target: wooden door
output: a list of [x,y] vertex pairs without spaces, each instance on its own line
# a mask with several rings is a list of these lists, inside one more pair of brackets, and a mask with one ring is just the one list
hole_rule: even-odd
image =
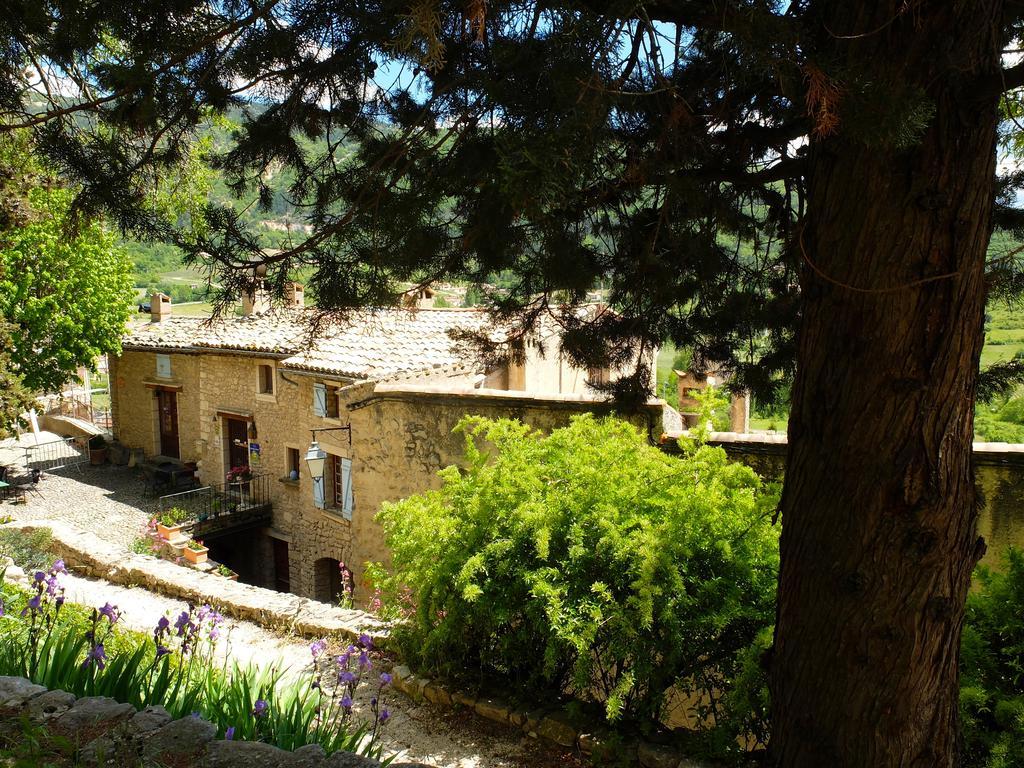
[[248,422],[238,419],[229,419],[225,420],[227,429],[229,470],[239,467],[249,467],[248,431]]
[[163,390],[158,390],[157,394],[160,440],[160,455],[180,459],[178,420],[176,392]]
[[271,538],[273,552],[274,572],[275,576],[274,587],[278,592],[290,593],[290,570],[288,542],[280,539]]

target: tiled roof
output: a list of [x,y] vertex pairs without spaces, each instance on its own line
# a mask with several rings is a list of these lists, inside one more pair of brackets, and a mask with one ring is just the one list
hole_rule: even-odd
[[132,328],[122,342],[123,348],[162,348],[170,350],[215,349],[253,351],[275,354],[292,354],[304,347],[311,314],[303,310],[282,310],[240,317],[230,317],[215,321],[204,317],[172,316],[160,322],[152,322]]
[[123,341],[124,349],[153,348],[172,350],[237,350],[289,356],[281,362],[284,367],[362,379],[382,379],[442,368],[470,368],[475,364],[471,354],[460,350],[451,335],[452,331],[481,331],[487,327],[487,314],[479,310],[439,309],[384,309],[363,311],[340,318],[324,318],[313,337],[311,323],[318,314],[313,310],[280,309],[266,313],[211,321],[205,318],[172,316],[159,323],[149,323],[132,330]]

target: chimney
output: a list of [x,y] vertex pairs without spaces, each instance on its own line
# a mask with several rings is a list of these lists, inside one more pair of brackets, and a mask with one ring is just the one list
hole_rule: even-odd
[[261,314],[267,312],[270,307],[270,300],[268,294],[261,284],[257,287],[243,292],[242,297],[242,312],[243,316],[250,316],[256,314]]
[[304,289],[303,285],[296,282],[289,282],[285,288],[285,306],[290,307],[300,308],[304,307]]
[[170,297],[160,292],[154,292],[151,296],[150,309],[152,322],[161,322],[171,316],[172,308],[172,302]]

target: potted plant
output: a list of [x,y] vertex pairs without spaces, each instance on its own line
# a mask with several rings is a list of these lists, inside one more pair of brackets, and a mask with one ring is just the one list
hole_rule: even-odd
[[195,565],[203,563],[207,560],[209,549],[200,541],[194,539],[190,539],[183,551],[184,556],[187,561]]
[[90,464],[96,466],[106,463],[107,459],[108,451],[106,439],[103,435],[93,435],[88,442]]
[[160,513],[156,518],[158,535],[163,539],[167,541],[171,541],[178,538],[181,532],[189,522],[190,516],[187,511],[180,508],[175,507]]
[[216,569],[216,573],[229,579],[230,580],[237,581],[239,577],[238,574],[223,564],[218,564]]
[[239,466],[231,468],[227,474],[226,478],[229,483],[241,483],[250,481],[252,478],[252,471],[250,467],[246,465],[247,466]]

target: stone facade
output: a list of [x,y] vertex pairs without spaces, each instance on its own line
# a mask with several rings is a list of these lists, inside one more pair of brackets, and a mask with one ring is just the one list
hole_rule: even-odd
[[[466,414],[517,418],[545,430],[567,423],[573,413],[610,410],[608,405],[593,395],[567,395],[475,389],[480,377],[470,369],[441,369],[424,374],[404,376],[399,384],[359,381],[286,368],[283,355],[236,350],[150,350],[126,348],[120,357],[111,358],[111,392],[115,439],[150,456],[160,455],[157,391],[174,391],[177,403],[180,461],[196,463],[203,484],[220,483],[232,465],[229,421],[244,422],[245,445],[235,447],[248,455],[252,468],[271,477],[273,526],[227,542],[207,541],[213,558],[227,563],[251,582],[329,601],[339,591],[338,562],[345,561],[354,572],[357,600],[363,597],[360,576],[365,562],[388,560],[381,530],[373,518],[381,503],[434,487],[437,470],[460,459],[462,439],[452,435],[453,426]],[[315,428],[317,442],[330,456],[351,461],[352,519],[328,500],[323,510],[314,503],[313,484],[304,458]],[[315,387],[324,386],[337,397],[337,415],[321,416],[314,414]],[[661,432],[659,400],[636,419],[654,437]],[[272,368],[273,392],[261,392],[260,365]],[[250,567],[234,562],[244,549]],[[330,497],[331,477],[325,483]]]

